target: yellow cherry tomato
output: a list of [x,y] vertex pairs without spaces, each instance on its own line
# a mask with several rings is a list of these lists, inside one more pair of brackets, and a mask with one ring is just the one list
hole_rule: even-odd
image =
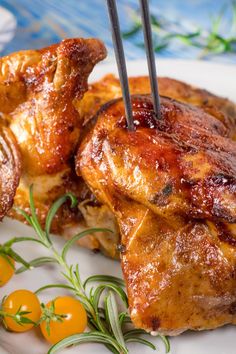
[[[12,315],[16,315],[17,312],[30,312],[27,314],[22,314],[22,316],[27,318],[34,322],[39,321],[41,314],[41,310],[40,303],[36,295],[32,292],[28,290],[18,290],[13,292],[5,299],[3,303],[2,310],[6,313]],[[4,323],[7,329],[16,332],[24,332],[29,330],[35,325],[32,323],[24,323],[20,324],[16,322],[12,317],[4,316]]]
[[15,269],[14,267],[15,263],[13,259],[11,257],[7,256],[0,255],[0,287],[6,284],[12,277],[14,275]]
[[[57,315],[63,315],[62,322],[50,320],[49,327],[49,334],[47,330],[47,324],[45,320],[40,323],[41,331],[44,337],[49,343],[54,344],[67,337],[76,334],[84,332],[87,325],[87,315],[85,310],[83,306],[79,301],[74,298],[67,296],[59,297],[54,300],[54,313]],[[50,308],[53,302],[49,302],[45,307]]]

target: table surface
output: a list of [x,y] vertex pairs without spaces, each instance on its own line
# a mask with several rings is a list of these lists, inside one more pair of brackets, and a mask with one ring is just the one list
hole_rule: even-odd
[[[0,5],[12,13],[16,20],[17,26],[13,39],[6,41],[2,46],[1,55],[22,49],[39,48],[59,41],[63,38],[74,37],[100,37],[105,43],[109,52],[108,60],[114,59],[110,32],[105,0],[12,0],[0,0]],[[161,16],[174,23],[180,33],[187,29],[192,30],[200,26],[206,29],[209,27],[212,16],[219,14],[224,5],[226,9],[221,29],[222,33],[227,33],[230,20],[232,13],[231,0],[190,0],[186,1],[174,0],[150,0],[151,10],[153,14]],[[156,55],[161,57],[195,59],[199,58],[199,50],[191,47],[184,47],[181,43],[176,42]],[[137,10],[139,6],[139,0],[117,0],[120,17],[121,26],[124,31],[132,27],[132,20],[130,15],[132,10]],[[130,60],[135,59],[142,59],[145,55],[144,50],[136,45],[136,38],[132,38],[124,41],[126,58]],[[236,63],[236,54],[228,54],[216,55],[205,58],[206,60],[210,60],[227,63]]]

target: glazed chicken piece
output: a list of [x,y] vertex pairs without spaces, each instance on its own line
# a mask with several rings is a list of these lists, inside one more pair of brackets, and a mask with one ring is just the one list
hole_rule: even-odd
[[[102,42],[96,39],[67,39],[60,43],[41,50],[30,50],[14,53],[0,59],[0,113],[2,118],[15,135],[22,157],[22,173],[19,186],[15,195],[14,205],[29,211],[29,186],[34,183],[34,195],[39,221],[44,224],[47,211],[57,198],[67,192],[73,192],[81,200],[85,200],[90,193],[81,179],[76,176],[74,168],[74,153],[80,138],[82,119],[74,105],[75,99],[78,106],[87,88],[87,79],[95,64],[106,57],[106,51]],[[78,223],[83,218],[79,209],[73,210],[66,206],[58,214],[52,230],[61,234],[68,227]],[[12,217],[19,218],[18,214],[12,209],[10,213]]]
[[123,271],[127,287],[131,317],[135,326],[149,331],[172,335],[176,335],[189,329],[195,330],[210,329],[229,323],[236,324],[236,153],[236,145],[228,128],[222,121],[196,107],[184,104],[168,98],[161,97],[161,120],[155,120],[151,98],[146,95],[137,95],[132,97],[133,113],[136,128],[134,132],[127,131],[123,101],[119,99],[106,104],[99,112],[95,126],[84,140],[77,154],[77,173],[82,176],[100,202],[108,206],[116,218],[121,234],[120,250]]
[[[203,89],[198,88],[177,80],[166,77],[159,77],[158,81],[159,91],[160,95],[172,98],[184,103],[188,103],[200,107],[223,122],[228,128],[231,134],[236,140],[236,128],[235,124],[236,116],[236,105],[228,99],[217,96]],[[102,78],[101,80],[90,85],[88,90],[79,104],[78,109],[84,117],[84,122],[87,123],[96,113],[102,105],[111,100],[121,97],[122,95],[120,84],[118,79],[113,74],[109,74]],[[129,86],[131,94],[146,94],[150,93],[150,84],[148,76],[129,77]]]
[[[215,95],[205,90],[197,88],[180,81],[164,77],[160,77],[158,81],[159,89],[161,95],[172,98],[184,103],[189,103],[202,108],[206,112],[212,115],[223,123],[228,135],[236,140],[236,105],[229,100]],[[122,95],[119,81],[114,75],[109,74],[97,82],[90,84],[88,90],[78,105],[75,103],[81,116],[83,116],[84,125],[83,136],[90,129],[93,123],[93,118],[102,105],[114,99],[118,98]],[[108,238],[107,234],[102,234],[90,236],[94,245],[99,241],[99,248],[106,254],[111,257],[120,257],[116,250],[120,238],[117,224],[114,217],[105,205],[93,207],[88,201],[81,204],[81,211],[88,227],[97,227],[99,220],[99,227],[110,227],[114,232]],[[150,92],[149,76],[129,77],[129,87],[132,94],[146,94]]]

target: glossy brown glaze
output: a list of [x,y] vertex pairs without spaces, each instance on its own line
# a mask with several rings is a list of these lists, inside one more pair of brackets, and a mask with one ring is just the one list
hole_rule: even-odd
[[155,121],[150,96],[132,96],[132,102],[136,130],[132,132],[127,131],[122,100],[118,99],[105,105],[98,114],[97,121],[93,129],[87,136],[77,154],[77,173],[82,176],[100,202],[106,204],[117,218],[121,234],[121,259],[128,292],[131,316],[135,325],[149,331],[157,331],[174,335],[189,329],[199,330],[213,328],[229,323],[236,323],[236,318],[233,309],[236,299],[236,248],[232,240],[236,238],[236,142],[232,140],[232,135],[224,122],[200,109],[165,97],[161,97],[161,121]]
[[[159,91],[160,95],[172,98],[184,103],[188,103],[202,108],[203,110],[212,115],[222,122],[230,135],[236,139],[236,129],[235,125],[236,115],[236,105],[228,99],[217,96],[203,89],[198,88],[177,80],[166,77],[159,77],[158,80]],[[113,74],[108,74],[99,81],[90,85],[81,102],[79,107],[84,117],[85,122],[89,121],[91,118],[104,103],[122,96],[119,80]],[[148,76],[129,77],[129,86],[131,94],[150,94],[150,82]]]
[[[29,186],[34,183],[34,194],[37,211],[40,222],[44,224],[46,213],[54,201],[60,196],[69,191],[75,193],[80,201],[85,199],[91,194],[81,179],[76,176],[74,169],[74,153],[80,137],[83,119],[74,105],[75,99],[78,104],[87,88],[87,79],[95,64],[106,57],[106,50],[102,42],[96,39],[78,39],[66,39],[58,44],[39,50],[30,50],[14,53],[0,59],[0,113],[2,118],[15,135],[22,157],[22,174],[19,187],[15,197],[15,205],[29,211]],[[64,229],[81,221],[82,215],[79,210],[71,210],[68,205],[61,210],[53,225],[53,230],[61,233]],[[20,216],[12,209],[10,215],[17,218]]]
[[16,107],[14,100],[9,99],[8,95],[3,96],[9,103],[0,108],[2,113],[8,113],[9,125],[16,136],[22,152],[24,169],[31,175],[53,174],[59,172],[68,165],[68,161],[71,157],[79,138],[82,120],[73,103],[75,99],[80,100],[87,89],[87,79],[95,64],[104,58],[106,53],[104,46],[100,41],[93,39],[70,39],[44,49],[24,51],[2,58],[0,63],[2,75],[1,82],[9,89],[19,83],[23,85],[17,96],[22,97],[20,105],[18,101]]

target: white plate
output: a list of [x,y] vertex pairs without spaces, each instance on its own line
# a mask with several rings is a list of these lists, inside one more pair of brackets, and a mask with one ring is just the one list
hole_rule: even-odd
[[4,47],[14,36],[15,31],[17,23],[16,24],[16,20],[14,16],[11,12],[4,8],[0,6],[0,52]]
[[[175,60],[158,60],[158,71],[159,75],[167,75],[171,77],[177,78],[210,90],[215,93],[228,97],[236,101],[236,68],[232,66],[225,66],[203,62]],[[231,326],[226,326],[223,328],[212,331],[207,331],[196,333],[192,331],[171,339],[171,354],[235,354],[235,327]],[[0,354],[46,354],[48,347],[41,338],[39,332],[32,332],[24,334],[15,334],[7,333],[2,329],[0,329]],[[76,248],[71,251],[71,263],[79,262],[82,279],[93,274],[107,274],[121,276],[121,272],[119,263],[108,259],[99,254],[95,254],[85,249]],[[58,271],[52,266],[33,270],[17,276],[6,286],[0,289],[0,298],[11,291],[21,288],[26,288],[34,290],[45,284],[60,282],[61,278]],[[6,219],[1,225],[0,231],[1,235],[1,243],[6,240],[14,236],[32,235],[32,229],[17,222]],[[82,353],[84,354],[97,352],[96,354],[108,353],[104,346],[95,344],[83,344],[83,345],[65,350],[61,353],[68,354]],[[23,243],[16,247],[27,260],[48,254],[39,246],[35,248],[35,244]],[[128,63],[128,69],[129,75],[141,75],[147,73],[146,63],[137,61]],[[100,78],[103,75],[110,72],[116,72],[115,65],[108,65],[104,64],[96,67],[92,77],[93,80]],[[130,353],[137,354],[146,354],[154,352],[150,349],[139,345],[130,345]],[[40,298],[43,302],[65,292],[50,290],[44,293]],[[158,353],[165,353],[164,348],[158,339],[153,338],[153,342],[159,347]],[[54,237],[55,246],[62,247],[64,241],[60,238]]]

